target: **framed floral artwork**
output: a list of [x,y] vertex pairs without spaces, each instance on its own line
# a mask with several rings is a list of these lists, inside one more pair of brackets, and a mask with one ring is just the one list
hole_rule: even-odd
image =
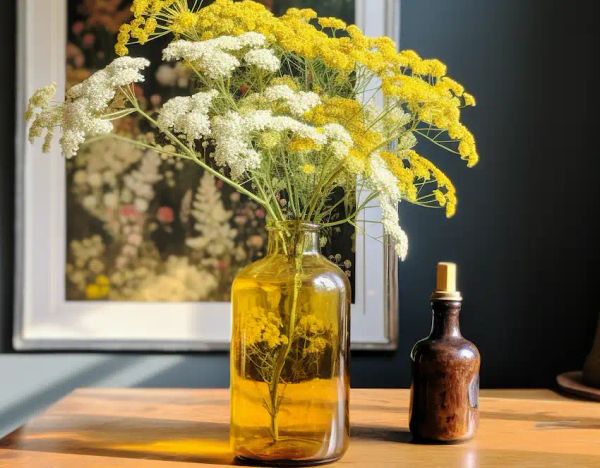
[[[19,3],[19,75],[17,131],[17,249],[14,346],[19,349],[180,350],[226,350],[230,342],[230,284],[238,269],[265,254],[265,212],[250,200],[229,189],[199,168],[131,146],[117,137],[92,142],[70,160],[40,154],[41,148],[27,143],[21,116],[28,94],[43,83],[54,80],[63,91],[109,63],[114,57],[114,45],[119,26],[130,18],[129,0],[24,0]],[[397,261],[378,224],[362,222],[359,230],[334,228],[324,236],[324,253],[345,271],[353,285],[352,319],[352,346],[356,349],[388,349],[396,347],[397,319]],[[290,7],[311,7],[323,15],[336,16],[357,24],[370,36],[386,35],[398,38],[400,0],[262,0],[264,5],[278,15]],[[160,62],[161,44],[143,50],[154,62],[136,93],[149,109],[159,108],[164,101],[187,91],[191,80],[185,68]],[[119,135],[140,136],[149,130],[133,118],[120,121]],[[375,204],[360,218],[375,219],[379,212]]]

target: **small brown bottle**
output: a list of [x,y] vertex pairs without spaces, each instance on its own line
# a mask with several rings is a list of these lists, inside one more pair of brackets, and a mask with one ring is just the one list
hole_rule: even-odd
[[462,303],[462,297],[456,289],[456,267],[454,263],[440,262],[437,266],[437,286],[431,297],[431,304],[433,311],[432,331],[428,337],[416,343],[411,352],[412,382],[411,388],[410,431],[416,441],[443,442],[457,442],[470,439],[477,429],[479,416],[478,405],[480,355],[475,345],[462,337],[459,325],[459,315]]

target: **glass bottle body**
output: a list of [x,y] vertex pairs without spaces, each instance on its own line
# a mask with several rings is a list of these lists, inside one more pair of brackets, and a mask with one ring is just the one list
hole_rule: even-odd
[[318,226],[297,222],[287,222],[269,226],[269,246],[267,256],[243,269],[235,278],[232,289],[233,316],[231,358],[231,441],[235,457],[257,461],[291,465],[313,464],[337,459],[345,452],[348,443],[349,339],[350,285],[344,273],[319,253]]
[[476,432],[479,418],[478,404],[480,356],[477,347],[461,335],[459,324],[460,301],[444,300],[432,300],[433,314],[432,330],[428,337],[416,343],[411,352],[411,401],[409,415],[409,426],[414,439],[422,441],[445,442],[455,442],[471,439]]

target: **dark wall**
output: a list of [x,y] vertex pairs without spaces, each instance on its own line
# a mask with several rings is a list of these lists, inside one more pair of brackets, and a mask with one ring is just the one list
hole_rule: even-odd
[[394,356],[364,358],[355,365],[354,381],[376,385],[409,383],[406,357],[413,342],[428,330],[427,298],[432,286],[434,263],[441,259],[455,260],[459,266],[459,284],[465,298],[462,321],[464,334],[478,345],[482,354],[482,384],[486,386],[532,386],[551,385],[557,372],[580,368],[591,341],[599,310],[591,275],[598,258],[597,230],[593,226],[598,215],[600,155],[597,147],[599,90],[600,2],[596,1],[506,0],[406,0],[402,2],[401,47],[415,49],[424,56],[439,57],[448,64],[450,72],[478,98],[478,107],[465,113],[465,120],[477,137],[482,162],[471,171],[452,156],[423,147],[453,177],[460,197],[457,217],[445,221],[439,212],[404,206],[400,211],[412,244],[408,260],[400,267],[400,348]]
[[[579,367],[591,343],[597,312],[590,267],[599,260],[593,221],[599,212],[597,175],[600,161],[595,139],[598,117],[599,2],[593,0],[576,2],[541,0],[402,0],[402,48],[414,48],[424,56],[439,57],[448,64],[450,73],[478,97],[478,106],[464,116],[478,139],[482,163],[470,171],[453,155],[437,153],[434,148],[422,147],[456,182],[460,199],[457,217],[447,221],[441,212],[403,205],[400,212],[411,241],[409,259],[400,266],[400,344],[396,353],[354,353],[353,386],[406,386],[410,382],[407,358],[412,343],[428,333],[429,323],[428,298],[433,285],[435,263],[439,260],[456,260],[460,269],[459,285],[466,299],[462,321],[464,334],[478,344],[483,356],[482,379],[483,386],[551,386],[555,373]],[[12,295],[13,144],[14,2],[8,2],[0,19],[2,44],[0,90],[0,141],[2,154],[0,164],[0,328],[3,349],[8,351]],[[189,365],[179,376],[174,368],[168,382],[188,382],[193,372]],[[226,383],[227,356],[211,356],[210,362],[222,361],[223,379]]]
[[10,344],[12,307],[13,269],[14,189],[14,139],[15,125],[14,121],[15,69],[15,28],[16,22],[15,7],[17,2],[6,2],[3,6],[3,13],[0,17],[0,44],[2,48],[0,55],[0,352],[6,351]]

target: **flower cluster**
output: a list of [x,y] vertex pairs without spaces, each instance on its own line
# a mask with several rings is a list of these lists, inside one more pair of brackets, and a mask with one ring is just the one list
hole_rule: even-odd
[[263,35],[252,32],[248,32],[236,37],[232,36],[222,36],[217,38],[199,42],[180,40],[175,41],[168,45],[163,52],[163,59],[171,61],[176,60],[183,60],[189,64],[207,77],[216,80],[230,77],[234,70],[240,66],[241,62],[237,55],[243,56],[243,62],[247,64],[268,72],[278,71],[280,64],[279,60],[271,49],[263,48],[265,44],[265,39]]
[[212,100],[218,93],[214,90],[197,93],[189,97],[176,97],[171,99],[164,104],[161,110],[158,120],[158,126],[162,129],[172,129],[177,133],[185,135],[189,143],[193,145],[193,141],[210,135],[211,129],[208,113]]
[[[122,57],[67,92],[67,101],[59,107],[48,104],[54,89],[45,87],[33,95],[27,117],[33,118],[31,138],[46,132],[46,144],[55,126],[62,126],[61,144],[66,155],[73,156],[81,143],[91,136],[105,134],[112,130],[112,120],[135,112],[157,129],[157,134],[136,143],[166,156],[191,160],[262,207],[273,220],[300,219],[332,226],[355,221],[364,207],[376,199],[381,203],[383,229],[395,241],[397,253],[404,258],[407,248],[406,235],[399,225],[397,206],[401,200],[425,206],[444,207],[448,217],[455,213],[457,202],[455,188],[448,178],[415,148],[419,140],[430,141],[460,156],[470,167],[479,160],[473,135],[461,122],[461,110],[476,103],[461,85],[448,76],[445,65],[437,59],[422,59],[415,51],[397,51],[394,43],[387,37],[368,38],[355,26],[334,18],[318,18],[314,10],[292,8],[279,18],[254,1],[217,0],[203,8],[189,7],[186,0],[134,0],[132,6],[133,20],[121,27],[115,52],[125,56],[129,42],[143,43],[170,33],[174,38],[163,51],[163,59],[186,71],[193,86],[191,95],[172,98],[152,115],[138,101],[133,90],[123,90],[124,102],[120,107],[113,104],[117,91],[143,79],[138,72],[148,64],[145,60]],[[383,106],[375,106],[376,95],[383,96]],[[356,197],[356,190],[369,190],[364,196]]]
[[119,89],[144,80],[143,75],[139,72],[150,64],[148,60],[142,58],[120,57],[114,61],[104,69],[97,72],[84,81],[68,89],[64,104],[54,106],[49,103],[55,92],[55,86],[41,88],[31,97],[26,113],[26,118],[32,122],[29,132],[30,141],[46,132],[44,150],[48,151],[55,127],[62,126],[62,134],[60,142],[64,155],[68,158],[74,156],[82,143],[89,137],[110,133],[114,128],[110,119],[110,105]]

